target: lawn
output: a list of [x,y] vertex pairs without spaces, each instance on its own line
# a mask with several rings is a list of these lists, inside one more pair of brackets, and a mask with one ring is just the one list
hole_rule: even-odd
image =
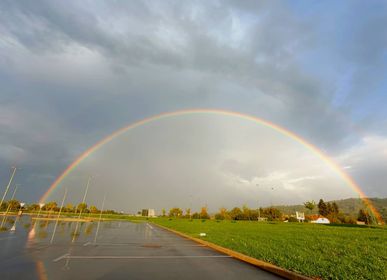
[[[387,279],[387,227],[367,227],[289,223],[277,222],[279,223],[239,221],[230,221],[196,220],[159,218],[151,221],[159,224],[231,249],[304,275],[326,279]],[[205,232],[207,237],[199,237],[199,232]]]

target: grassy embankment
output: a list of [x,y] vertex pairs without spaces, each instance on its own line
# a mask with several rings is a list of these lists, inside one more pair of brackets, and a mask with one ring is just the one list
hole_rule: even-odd
[[[287,269],[298,272],[304,275],[326,279],[387,279],[387,227],[365,227],[286,223],[263,223],[243,221],[234,222],[228,221],[218,221],[208,220],[204,222],[197,220],[160,218],[151,221],[156,223],[228,248]],[[207,237],[199,237],[199,232],[205,232]]]

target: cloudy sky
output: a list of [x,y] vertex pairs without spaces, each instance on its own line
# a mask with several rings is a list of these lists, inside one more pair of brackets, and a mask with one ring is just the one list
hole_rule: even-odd
[[[161,113],[192,108],[212,108],[239,112],[268,120],[298,134],[338,162],[358,183],[368,196],[387,197],[387,78],[387,32],[387,4],[352,0],[349,4],[332,1],[33,1],[0,1],[0,181],[2,191],[7,183],[12,165],[20,167],[14,182],[20,184],[19,198],[28,201],[38,200],[62,171],[86,149],[117,129],[144,118]],[[296,203],[321,197],[329,199],[356,196],[336,173],[298,143],[259,125],[225,116],[199,115],[158,121],[127,133],[98,151],[67,178],[62,187],[72,187],[73,201],[77,199],[76,191],[83,189],[88,174],[92,174],[94,190],[90,196],[90,203],[97,203],[108,187],[111,193],[108,204],[128,211],[140,207],[163,207],[207,204],[214,207],[242,204]]]

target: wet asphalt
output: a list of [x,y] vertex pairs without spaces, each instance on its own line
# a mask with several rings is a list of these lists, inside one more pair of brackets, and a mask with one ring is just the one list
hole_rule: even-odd
[[[55,223],[42,221],[35,224],[28,217],[18,221],[15,231],[0,232],[0,279],[201,279],[282,279],[277,276],[235,259],[192,241],[181,237],[148,223],[115,222],[101,222],[97,237],[97,223],[81,223],[77,226],[75,222],[59,222],[53,238],[53,231]],[[78,229],[75,235],[74,230]]]

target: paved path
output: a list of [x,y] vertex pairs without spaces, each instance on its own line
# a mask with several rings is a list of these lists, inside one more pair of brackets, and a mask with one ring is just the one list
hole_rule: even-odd
[[80,232],[87,232],[81,235],[75,242],[71,242],[71,238],[67,233],[74,229],[73,225],[63,223],[59,229],[52,244],[49,243],[51,232],[47,232],[44,238],[35,237],[28,242],[28,248],[20,248],[21,236],[15,236],[4,233],[0,235],[0,246],[6,245],[9,251],[13,242],[18,242],[17,248],[8,254],[0,254],[0,268],[2,272],[2,279],[142,279],[198,279],[202,280],[211,279],[282,279],[274,275],[215,251],[202,245],[146,223],[110,222],[101,224],[97,241],[94,245],[95,225],[83,225]]

